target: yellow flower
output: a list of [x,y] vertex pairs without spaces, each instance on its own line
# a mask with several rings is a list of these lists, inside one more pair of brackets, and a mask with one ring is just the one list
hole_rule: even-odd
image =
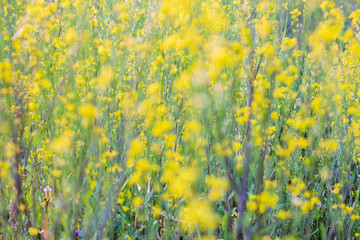
[[247,208],[251,211],[257,211],[260,213],[264,213],[267,209],[275,207],[278,201],[278,197],[276,193],[275,192],[271,192],[267,190],[265,190],[265,191],[258,195],[251,195],[247,204]]
[[247,205],[246,205],[249,210],[251,211],[255,211],[257,209],[257,205],[255,201],[251,201],[247,202]]
[[158,137],[162,136],[165,132],[169,131],[171,127],[171,122],[167,120],[163,120],[161,121],[157,121],[154,126],[152,132],[153,136]]
[[213,210],[209,202],[202,200],[196,200],[189,201],[189,203],[186,207],[182,208],[179,214],[179,217],[182,228],[189,232],[193,232],[198,228],[201,230],[214,230],[219,222],[219,218]]
[[336,194],[340,194],[340,189],[341,191],[342,184],[338,183],[334,185],[333,188],[332,193]]
[[0,162],[0,178],[4,178],[8,177],[10,173],[11,163],[7,162]]
[[283,219],[290,219],[292,216],[290,212],[289,211],[281,210],[280,210],[277,215],[278,218]]
[[98,90],[102,90],[102,91],[106,89],[110,84],[114,77],[114,73],[112,69],[112,68],[107,66],[102,69],[100,74],[96,78],[96,87]]
[[263,18],[256,23],[255,28],[262,39],[263,38],[267,37],[271,32],[272,30],[272,25],[270,21],[264,18]]
[[132,141],[129,149],[128,152],[129,157],[132,158],[136,156],[140,155],[143,149],[142,143],[137,139],[133,139]]
[[90,104],[85,104],[87,105],[80,106],[79,109],[79,114],[84,118],[88,118],[86,119],[93,120],[97,116],[98,112],[98,111],[95,106],[94,106]]
[[7,61],[3,61],[5,62],[0,62],[0,79],[5,81],[6,83],[10,83],[11,79],[11,63]]
[[185,71],[184,71],[176,81],[175,79],[174,85],[174,89],[179,92],[182,93],[186,93],[189,89],[191,85],[191,77],[189,72]]
[[283,41],[283,50],[285,50],[286,52],[286,50],[294,48],[296,46],[297,42],[296,38],[291,38],[285,37]]
[[55,178],[57,178],[61,176],[62,172],[61,170],[52,170],[51,173]]
[[212,175],[210,176],[209,176],[207,180],[207,184],[209,185],[211,190],[210,189],[209,196],[208,196],[210,201],[217,201],[222,199],[227,190],[229,186],[228,181],[226,178],[220,177],[216,177]]
[[241,143],[239,142],[233,142],[232,144],[232,148],[234,152],[238,152],[242,147]]
[[295,9],[291,11],[290,14],[291,14],[293,19],[297,19],[299,15],[300,16],[302,13],[297,9]]
[[29,229],[29,233],[31,236],[35,236],[40,232],[38,230],[32,227],[30,227]]
[[63,135],[53,140],[51,144],[51,148],[54,152],[59,154],[62,153],[68,153],[72,148],[74,134],[73,132],[68,130],[69,131],[65,131]]
[[5,155],[7,158],[11,158],[14,157],[19,150],[17,146],[17,145],[12,142],[7,142],[5,145]]
[[134,197],[133,201],[132,202],[135,207],[139,207],[143,201],[144,200],[140,197]]
[[20,211],[24,211],[26,208],[27,207],[23,204],[20,204],[18,207],[18,208]]

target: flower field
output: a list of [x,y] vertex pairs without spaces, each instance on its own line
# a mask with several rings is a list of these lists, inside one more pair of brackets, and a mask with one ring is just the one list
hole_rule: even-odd
[[0,0],[0,239],[126,239],[257,239],[262,240],[279,239],[360,239],[360,0],[352,0],[125,0]]

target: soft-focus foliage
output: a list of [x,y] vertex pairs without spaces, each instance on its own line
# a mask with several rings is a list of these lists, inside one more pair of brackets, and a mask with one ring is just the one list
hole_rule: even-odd
[[254,0],[126,0],[0,0],[0,239],[360,239],[359,177],[360,173],[360,2],[356,0],[343,1],[301,0],[288,1]]

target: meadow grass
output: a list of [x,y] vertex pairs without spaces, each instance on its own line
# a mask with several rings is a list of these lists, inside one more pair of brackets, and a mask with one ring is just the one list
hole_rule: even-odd
[[147,0],[0,0],[0,239],[330,239],[360,239],[359,201],[360,123],[360,38],[360,1],[284,0]]

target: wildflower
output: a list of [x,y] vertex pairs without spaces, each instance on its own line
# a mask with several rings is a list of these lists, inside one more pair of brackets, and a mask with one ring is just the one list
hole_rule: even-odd
[[152,133],[154,136],[159,137],[161,136],[171,128],[171,122],[167,120],[162,120],[164,121],[157,121],[154,126],[152,132]]
[[51,173],[55,178],[57,178],[61,176],[62,172],[61,170],[52,170]]
[[317,203],[317,205],[319,208],[319,210],[322,210],[322,204],[321,203]]
[[69,153],[71,149],[71,147],[73,143],[74,134],[72,131],[68,130],[69,131],[64,132],[64,134],[57,138],[53,140],[51,144],[51,148],[54,152],[59,154],[62,153]]
[[286,50],[294,48],[296,46],[297,42],[296,38],[291,38],[285,37],[283,41],[283,50],[286,51]]
[[99,75],[100,76],[97,76],[95,80],[96,82],[96,88],[99,90],[104,91],[110,84],[114,77],[114,73],[111,67],[107,66],[108,67],[103,67]]
[[132,140],[130,147],[128,151],[129,158],[130,157],[134,157],[138,155],[142,152],[143,148],[142,144],[139,139],[136,139]]
[[0,62],[0,79],[7,83],[10,83],[11,79],[11,63],[7,61],[3,61],[5,62]]
[[92,120],[97,116],[98,112],[98,111],[95,107],[95,106],[88,104],[84,105],[79,107],[79,113],[82,117],[87,119]]
[[281,210],[280,210],[277,215],[278,218],[283,219],[290,219],[292,216],[290,212],[289,211]]
[[53,195],[52,197],[53,193],[53,191],[49,186],[45,186],[47,187],[44,189],[45,194],[45,198],[48,202],[52,202],[53,200]]
[[5,155],[7,158],[11,158],[14,157],[19,150],[16,144],[12,142],[7,142],[5,146]]
[[218,216],[214,212],[211,207],[211,206],[207,201],[203,200],[199,200],[195,199],[197,200],[192,200],[188,203],[186,207],[182,208],[179,214],[179,217],[181,221],[181,225],[183,229],[187,230],[189,232],[195,231],[197,227],[203,230],[214,230],[219,220]]
[[216,201],[221,200],[225,193],[229,185],[227,180],[226,178],[216,177],[212,175],[207,179],[207,183],[210,187],[209,200],[212,201]]
[[31,227],[29,229],[29,233],[31,236],[35,236],[38,235],[39,231],[35,228]]
[[297,9],[295,9],[291,11],[290,14],[291,14],[293,19],[297,20],[300,15],[302,15],[302,13]]
[[132,202],[133,203],[135,207],[139,207],[143,201],[144,200],[140,197],[135,197]]

